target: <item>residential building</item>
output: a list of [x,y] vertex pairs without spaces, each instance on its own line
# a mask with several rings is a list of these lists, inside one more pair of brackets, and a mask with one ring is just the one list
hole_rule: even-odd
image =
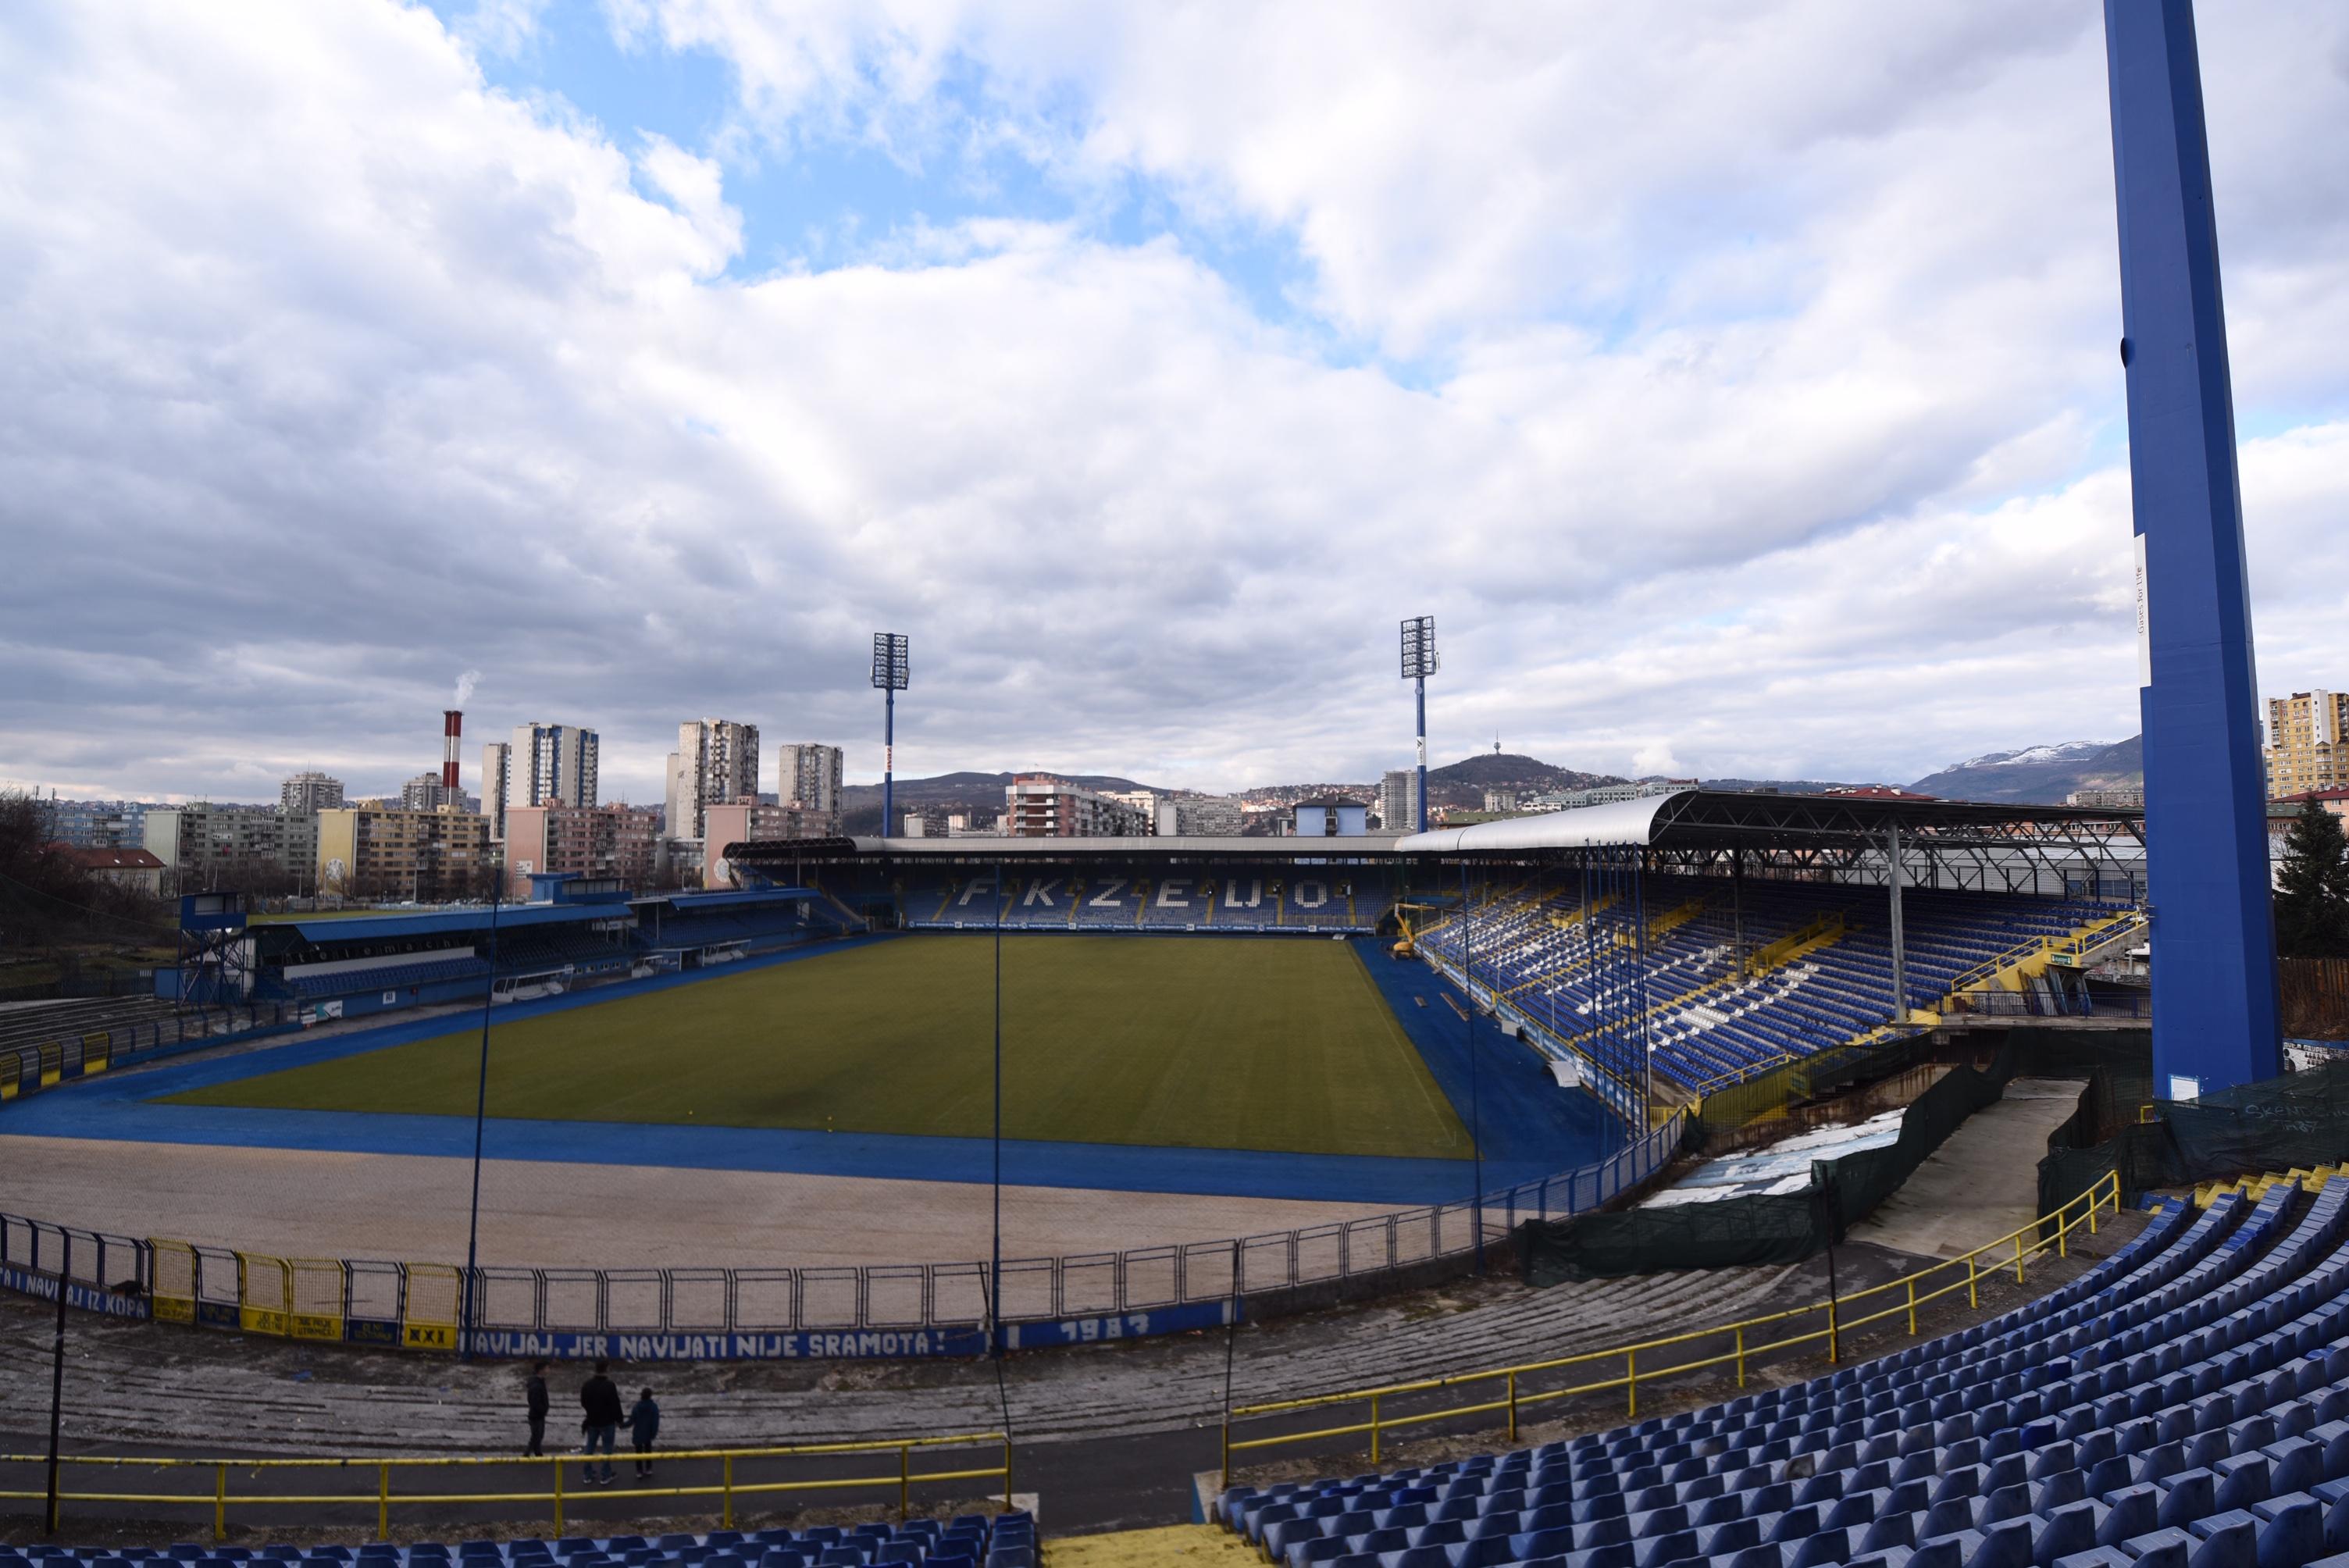
[[61,857],[95,879],[151,895],[160,894],[167,868],[159,857],[142,847],[95,847],[59,842],[52,846]]
[[1241,836],[1246,820],[1243,802],[1235,797],[1170,797],[1158,799],[1155,814],[1155,831],[1158,836]]
[[286,812],[313,813],[319,810],[340,808],[345,805],[345,787],[342,780],[319,771],[298,772],[282,781],[279,809]]
[[2268,847],[2271,885],[2280,886],[2288,851],[2289,837],[2308,801],[2313,800],[2337,817],[2349,818],[2349,786],[2267,800],[2266,804]]
[[487,818],[452,805],[429,810],[351,807],[317,813],[316,863],[319,891],[357,899],[405,899],[429,903],[487,895],[495,863]]
[[301,892],[314,883],[319,815],[256,805],[197,803],[181,807],[148,809],[142,821],[143,846],[164,864],[169,890],[182,892],[222,890],[272,891],[282,883],[290,891]]
[[144,818],[150,808],[143,802],[119,800],[76,800],[53,799],[39,802],[48,820],[48,835],[56,841],[77,847],[106,849],[140,847],[144,841]]
[[400,809],[409,810],[433,811],[445,804],[456,804],[458,792],[447,789],[439,771],[430,771],[415,776],[403,784],[400,798]]
[[1130,808],[1144,824],[1141,830],[1144,834],[1154,834],[1158,805],[1162,798],[1157,792],[1144,788],[1129,790],[1104,790],[1100,792],[1104,799]]
[[[1571,810],[1641,799],[1699,787],[1696,779],[1651,779],[1541,795],[1533,803],[1541,810]],[[1856,787],[1846,792],[1876,798],[1889,789],[1887,786]],[[1903,792],[1889,791],[1896,799]]]
[[1387,769],[1382,776],[1379,799],[1379,813],[1382,827],[1390,830],[1406,833],[1417,831],[1419,820],[1419,787],[1416,770],[1411,769]]
[[1486,812],[1497,815],[1515,813],[1518,809],[1518,800],[1516,791],[1505,789],[1488,789],[1484,791],[1484,809]]
[[678,748],[668,757],[667,802],[667,831],[674,838],[716,837],[705,833],[705,810],[713,803],[754,804],[758,798],[760,771],[758,727],[713,717],[680,724]]
[[[727,851],[735,844],[755,841],[822,839],[833,836],[833,818],[789,805],[768,806],[742,800],[708,803],[703,809],[706,831],[699,845],[701,886],[713,890],[731,887],[736,883]],[[679,862],[678,870],[684,872],[687,862]]]
[[793,806],[831,821],[831,831],[836,832],[844,779],[844,753],[842,748],[814,743],[792,743],[780,746],[776,753],[775,791],[769,804]]
[[1367,805],[1362,801],[1333,797],[1298,802],[1293,809],[1293,832],[1298,837],[1343,837],[1362,836],[1366,831]]
[[2130,787],[2094,788],[2070,792],[2066,798],[2066,804],[2074,807],[2110,810],[2143,810],[2145,800],[2144,790],[2142,785]]
[[2349,752],[2343,749],[2343,737],[2349,732],[2349,692],[2332,692],[2320,689],[2270,700],[2264,759],[2268,797],[2271,799],[2349,785]]
[[2336,816],[2349,817],[2349,785],[2323,790],[2314,790],[2283,798],[2270,804],[2285,809],[2294,816],[2306,802],[2313,800],[2327,811]]
[[591,807],[553,805],[508,807],[505,813],[504,869],[509,897],[527,899],[533,874],[564,873],[616,880],[632,892],[650,891],[658,880],[662,862],[661,811],[656,807],[610,803]]
[[1080,787],[1049,773],[1017,774],[1006,789],[1008,834],[1019,837],[1058,837],[1149,836],[1153,823],[1130,804]]
[[512,745],[504,742],[490,742],[483,746],[481,769],[481,810],[491,822],[491,835],[493,841],[502,843],[506,836],[506,814],[511,780]]
[[504,802],[507,807],[556,805],[591,808],[598,803],[599,737],[596,731],[577,726],[533,721],[513,727],[504,765]]

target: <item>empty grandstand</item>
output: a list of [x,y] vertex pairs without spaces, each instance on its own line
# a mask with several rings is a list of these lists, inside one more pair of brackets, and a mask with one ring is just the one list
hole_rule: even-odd
[[1973,1012],[2092,1012],[2097,1005],[2084,972],[2106,953],[2141,941],[2142,824],[2134,813],[1854,797],[1808,797],[1689,790],[1403,839],[1401,853],[1443,857],[1458,883],[1402,909],[1413,947],[1555,1059],[1571,1064],[1626,1117],[1819,1053]]
[[460,1541],[455,1546],[437,1541],[370,1542],[355,1548],[344,1545],[181,1543],[162,1547],[109,1545],[80,1549],[41,1543],[23,1549],[0,1545],[0,1568],[124,1568],[150,1563],[164,1568],[850,1568],[881,1564],[928,1565],[932,1568],[1038,1568],[1037,1537],[1032,1519],[1023,1511],[879,1523],[667,1533]]
[[1366,934],[1377,930],[1392,903],[1384,867],[1356,867],[1339,872],[1307,865],[1235,871],[1220,875],[1181,867],[1156,871],[1113,863],[1021,866],[998,879],[993,870],[914,872],[903,879],[897,899],[911,929],[968,929],[1002,923],[1009,929],[1065,931]]
[[2106,953],[2143,940],[2141,821],[2130,811],[1965,805],[1920,799],[1683,791],[1395,840],[1354,841],[1337,857],[1285,839],[840,841],[826,846],[739,844],[728,851],[737,866],[817,882],[884,923],[916,931],[992,929],[1112,934],[1341,934],[1391,931],[1560,1067],[1561,1082],[1588,1084],[1630,1122],[1644,1122],[1650,1106],[1693,1096],[1786,1062],[1967,1014],[2093,1014],[2101,1005],[2085,974]]
[[1920,890],[1904,900],[1903,998],[1895,998],[1891,937],[1881,890],[1853,885],[1660,874],[1645,878],[1636,900],[1531,877],[1518,885],[1488,884],[1468,910],[1440,914],[1416,932],[1418,945],[1511,1001],[1567,1049],[1598,1052],[1626,1011],[1640,1026],[1652,1069],[1690,1090],[1864,1037],[1921,1009],[1954,1008],[1959,980],[1978,971],[2022,964],[2053,944],[2132,923],[2132,906],[2098,901]]
[[2000,1318],[1860,1366],[1691,1411],[1533,1448],[1342,1480],[1229,1487],[1216,1501],[1216,1520],[1288,1568],[1493,1568],[1539,1562],[1584,1568],[1821,1568],[1841,1563],[1893,1568],[2300,1568],[2349,1548],[2349,1182],[2334,1176],[2313,1193],[2281,1181],[2256,1203],[2229,1192],[2204,1210],[2168,1199],[2136,1241],[2085,1275]]
[[342,918],[320,916],[242,928],[245,961],[231,969],[248,1005],[290,1006],[308,1024],[403,1008],[479,1002],[486,986],[495,1002],[521,1000],[677,969],[710,967],[863,928],[863,922],[818,889],[771,886],[720,893],[682,893],[630,900],[617,882],[543,874],[533,879],[539,897],[527,903]]
[[131,1053],[205,1039],[275,1018],[274,1008],[236,1016],[221,1010],[210,1015],[182,1010],[177,1004],[158,998],[107,997],[31,1004],[0,1011],[0,1099],[9,1099],[103,1067]]

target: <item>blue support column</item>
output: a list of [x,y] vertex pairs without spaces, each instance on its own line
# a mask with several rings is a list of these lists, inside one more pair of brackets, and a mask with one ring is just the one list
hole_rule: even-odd
[[2144,731],[2156,1093],[2191,1094],[2275,1076],[2282,1068],[2257,690],[2209,164],[2191,0],[2105,0],[2120,247],[2125,364],[2137,555],[2141,707]]

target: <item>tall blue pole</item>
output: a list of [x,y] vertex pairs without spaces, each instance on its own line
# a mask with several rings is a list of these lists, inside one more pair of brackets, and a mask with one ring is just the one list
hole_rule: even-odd
[[894,770],[894,696],[895,686],[885,688],[885,758],[884,808],[881,836],[885,838],[894,836],[896,830],[894,817],[893,781]]
[[1418,791],[1416,830],[1423,833],[1428,830],[1428,810],[1426,784],[1427,766],[1425,701],[1425,676],[1423,673],[1415,678],[1416,698],[1417,771]]
[[2133,499],[2147,848],[2156,1094],[2176,1099],[2276,1076],[2282,1068],[2256,676],[2212,190],[2191,0],[2105,0],[2116,184],[2125,371]]

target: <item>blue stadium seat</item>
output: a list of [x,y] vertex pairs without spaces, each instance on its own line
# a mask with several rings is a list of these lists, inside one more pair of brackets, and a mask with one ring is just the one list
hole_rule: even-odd
[[[1820,1378],[1555,1444],[1463,1462],[1437,1495],[1478,1498],[1518,1528],[1503,1533],[1495,1514],[1464,1515],[1458,1541],[1418,1543],[1380,1558],[1380,1568],[1454,1568],[1558,1562],[1591,1568],[1822,1568],[1847,1563],[1878,1568],[2271,1568],[2349,1567],[2349,1181],[2333,1180],[2313,1194],[2279,1183],[2254,1205],[2230,1194],[2201,1212],[2172,1201],[2116,1255],[2005,1316]],[[1215,1516],[1235,1530],[1256,1510],[1279,1512],[1264,1539],[1299,1526],[1299,1544],[1335,1539],[1336,1521],[1361,1521],[1364,1497],[1397,1494],[1412,1472],[1284,1485],[1276,1499],[1239,1487],[1219,1498]],[[1290,1561],[1342,1560],[1313,1549]],[[1576,1512],[1610,1504],[1604,1519]]]

